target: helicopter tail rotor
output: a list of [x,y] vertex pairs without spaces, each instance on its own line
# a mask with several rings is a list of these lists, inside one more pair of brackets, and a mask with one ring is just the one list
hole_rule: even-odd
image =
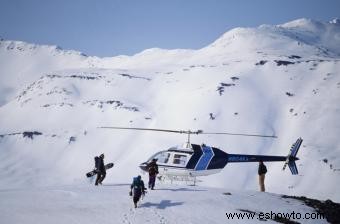
[[300,147],[302,143],[303,139],[300,137],[292,146],[290,150],[290,152],[287,157],[286,161],[283,167],[283,169],[284,171],[286,167],[288,164],[288,168],[289,166],[291,172],[293,175],[297,175],[298,174],[298,170],[295,161],[300,159],[296,157],[296,156]]

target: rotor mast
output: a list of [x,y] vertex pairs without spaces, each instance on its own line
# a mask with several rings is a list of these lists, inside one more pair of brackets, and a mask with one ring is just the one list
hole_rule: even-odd
[[191,148],[190,137],[190,133],[188,133],[188,140],[187,138],[186,148]]
[[203,133],[203,131],[201,130],[194,131],[188,130],[189,131],[184,131],[181,133],[186,133],[187,135],[187,137],[186,148],[191,149],[190,135],[193,134],[198,134],[196,135]]

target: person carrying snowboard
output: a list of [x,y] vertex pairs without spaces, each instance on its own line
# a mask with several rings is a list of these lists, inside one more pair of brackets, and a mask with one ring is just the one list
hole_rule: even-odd
[[155,183],[156,177],[156,176],[158,173],[158,166],[156,162],[158,160],[154,158],[147,166],[148,171],[149,175],[149,179],[148,186],[149,189],[154,190]]
[[133,201],[135,208],[137,208],[137,204],[140,199],[142,195],[144,196],[146,192],[146,188],[145,188],[143,180],[142,180],[140,175],[137,175],[139,176],[133,178],[133,181],[131,185],[129,195],[133,197]]
[[95,183],[96,187],[98,184],[102,184],[102,181],[105,179],[106,173],[104,162],[104,154],[102,154],[98,157],[97,155],[95,158],[95,169],[98,171],[97,176]]

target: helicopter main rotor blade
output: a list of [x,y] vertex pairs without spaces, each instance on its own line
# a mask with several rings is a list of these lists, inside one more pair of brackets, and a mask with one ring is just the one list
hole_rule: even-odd
[[153,131],[168,132],[174,133],[187,134],[199,134],[203,132],[200,130],[196,131],[192,131],[188,130],[189,131],[177,130],[161,129],[142,128],[138,128],[122,127],[97,127],[99,128],[110,129],[114,129],[137,130]]
[[218,133],[214,132],[216,133],[212,132],[203,132],[199,134],[208,134],[223,135],[228,135],[241,136],[256,137],[262,137],[266,138],[264,137],[273,138],[278,138],[277,136],[273,135],[266,135],[250,134],[235,133],[221,132],[216,132]]
[[133,130],[152,131],[169,132],[173,133],[188,134],[206,134],[225,135],[243,136],[254,137],[260,137],[277,138],[277,136],[271,135],[267,135],[249,134],[238,133],[220,132],[204,132],[201,130],[194,131],[188,130],[189,131],[179,130],[160,129],[145,128],[141,128],[123,127],[99,127],[97,128],[110,129]]

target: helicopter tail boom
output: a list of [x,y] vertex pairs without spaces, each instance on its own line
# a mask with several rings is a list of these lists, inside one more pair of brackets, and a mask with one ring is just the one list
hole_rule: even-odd
[[298,170],[295,161],[300,159],[296,157],[296,156],[302,143],[302,138],[299,138],[292,146],[288,155],[289,156],[276,156],[256,155],[236,154],[227,154],[227,161],[228,163],[237,162],[258,162],[260,161],[267,162],[284,161],[285,163],[283,167],[284,171],[287,165],[288,165],[293,176],[298,174]]
[[261,161],[266,162],[276,162],[280,161],[285,162],[283,170],[288,165],[292,174],[297,176],[298,170],[295,161],[300,159],[296,157],[296,156],[300,147],[302,143],[302,139],[300,137],[292,146],[288,155],[289,156],[281,156],[259,155],[237,154],[229,154],[217,148],[204,145],[198,145],[192,144],[192,148],[194,152],[186,167],[187,169],[191,169],[195,171],[202,171],[223,169],[228,163],[245,162],[257,162]]

